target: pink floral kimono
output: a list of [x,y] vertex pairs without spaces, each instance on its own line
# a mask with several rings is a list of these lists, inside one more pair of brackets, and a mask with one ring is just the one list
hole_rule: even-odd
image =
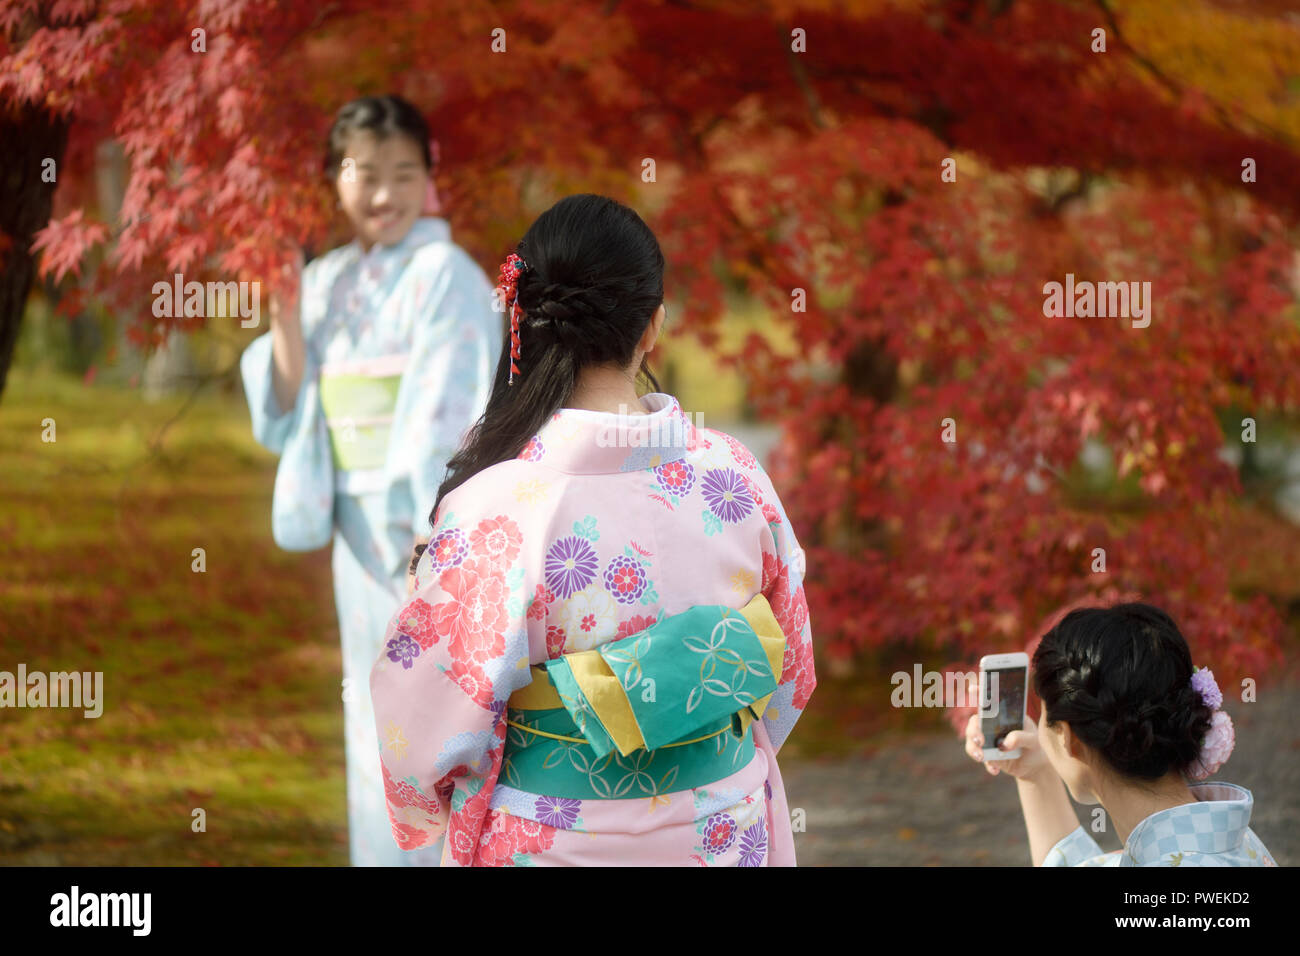
[[645,416],[562,408],[513,459],[486,469],[446,496],[416,574],[415,591],[390,622],[370,680],[394,840],[406,850],[442,845],[442,865],[795,865],[791,819],[776,756],[816,686],[802,552],[768,476],[750,452],[732,436],[694,425],[670,394],[644,395]]

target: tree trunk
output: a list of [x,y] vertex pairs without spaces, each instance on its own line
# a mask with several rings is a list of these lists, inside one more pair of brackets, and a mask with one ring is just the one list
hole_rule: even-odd
[[35,271],[35,258],[30,250],[34,234],[49,222],[56,182],[44,182],[41,175],[48,166],[47,159],[54,160],[55,180],[63,159],[68,137],[68,122],[39,107],[22,107],[0,114],[0,142],[7,143],[5,160],[0,167],[0,240],[6,245],[0,252],[0,398],[3,393]]

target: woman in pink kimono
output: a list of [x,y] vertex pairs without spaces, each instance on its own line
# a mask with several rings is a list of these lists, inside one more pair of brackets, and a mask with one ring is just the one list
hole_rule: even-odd
[[[511,340],[503,350],[485,413],[451,461],[434,506],[432,538],[415,566],[410,598],[390,622],[370,679],[391,823],[396,842],[407,850],[441,845],[442,865],[795,865],[790,814],[776,756],[816,686],[801,551],[772,482],[751,453],[735,438],[691,421],[674,397],[662,393],[645,363],[665,322],[662,252],[653,234],[634,211],[608,198],[586,194],[567,197],[537,218],[501,271],[500,298],[511,311]],[[638,398],[638,370],[655,391]]]

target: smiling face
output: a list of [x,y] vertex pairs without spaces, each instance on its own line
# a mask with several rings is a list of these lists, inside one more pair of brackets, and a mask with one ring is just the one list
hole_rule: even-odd
[[365,131],[354,133],[349,139],[336,181],[341,206],[354,228],[363,247],[368,251],[374,244],[391,245],[403,239],[420,216],[426,191],[429,171],[424,162],[421,147],[406,135],[392,135],[381,138]]

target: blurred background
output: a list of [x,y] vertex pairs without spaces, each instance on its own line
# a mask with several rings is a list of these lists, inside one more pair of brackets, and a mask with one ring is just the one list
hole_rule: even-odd
[[[1253,827],[1283,865],[1300,855],[1300,733],[1289,719],[1300,700],[1300,268],[1300,15],[1287,0],[929,0],[646,2],[261,1],[0,3],[0,549],[0,669],[104,671],[104,716],[61,710],[0,710],[0,864],[346,864],[340,659],[327,551],[291,555],[272,543],[269,516],[276,459],[253,442],[237,368],[238,354],[260,332],[231,316],[155,317],[151,286],[173,278],[269,282],[294,244],[315,256],[348,238],[320,163],[334,111],[353,96],[396,92],[422,107],[439,145],[438,192],[454,238],[490,275],[536,215],[570,192],[602,192],[635,206],[656,233],[668,259],[666,343],[655,372],[702,424],[738,435],[770,469],[804,549],[819,685],[781,757],[790,803],[807,813],[796,843],[801,864],[1026,864],[1029,856],[1014,786],[970,763],[952,729],[962,713],[892,705],[894,672],[973,670],[980,655],[1027,648],[1064,607],[1135,596],[1167,608],[1224,690],[1239,746],[1220,776],[1255,791]],[[1122,317],[1045,316],[1045,283],[1151,282],[1150,326]],[[191,808],[206,808],[208,832],[191,833]]]

